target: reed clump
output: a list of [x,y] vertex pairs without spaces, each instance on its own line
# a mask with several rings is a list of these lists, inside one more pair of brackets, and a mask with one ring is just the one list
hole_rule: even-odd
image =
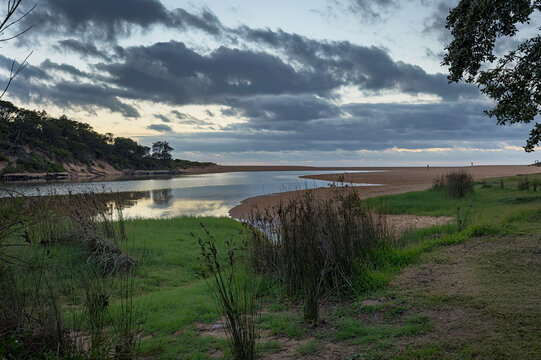
[[473,192],[473,188],[474,182],[472,175],[464,171],[458,171],[447,174],[438,176],[434,179],[432,188],[445,191],[450,197],[455,199],[462,198]]
[[530,188],[530,182],[528,179],[528,177],[519,177],[517,186],[519,191],[528,191]]
[[[78,195],[26,197],[7,190],[2,190],[4,197],[0,199],[0,358],[19,358],[79,357],[86,358],[133,358],[136,340],[135,325],[133,318],[133,281],[137,260],[121,251],[121,242],[127,239],[120,205],[111,196],[90,193]],[[110,312],[109,302],[112,297],[119,298],[122,306],[115,316]],[[71,313],[75,319],[71,322],[64,319],[65,313]],[[67,309],[74,306],[80,310],[73,312]]]
[[202,275],[207,281],[215,304],[225,318],[225,327],[234,360],[251,360],[256,358],[256,343],[258,336],[258,329],[256,325],[258,321],[260,312],[260,305],[257,295],[259,283],[259,278],[250,274],[240,257],[244,251],[244,247],[234,247],[230,241],[226,241],[227,256],[223,257],[216,247],[216,240],[203,224],[200,224],[205,234],[205,239],[192,235],[199,243],[201,252],[200,263],[202,267]]
[[311,191],[304,192],[287,203],[281,203],[278,207],[253,214],[249,226],[251,236],[250,245],[252,266],[258,273],[275,275],[287,293],[293,296],[301,295],[304,302],[304,317],[307,322],[317,323],[319,312],[319,303],[322,296],[329,294],[341,295],[355,291],[357,281],[362,275],[363,268],[369,264],[375,249],[385,247],[389,242],[391,236],[382,217],[373,214],[362,204],[359,196],[354,188],[335,188],[333,197],[329,199],[316,199]]

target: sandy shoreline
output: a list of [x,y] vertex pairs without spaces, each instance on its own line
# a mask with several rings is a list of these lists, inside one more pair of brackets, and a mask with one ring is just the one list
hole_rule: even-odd
[[[322,180],[332,182],[338,180],[338,176],[343,175],[345,182],[355,184],[363,183],[368,184],[380,184],[377,186],[355,186],[361,198],[365,198],[393,194],[424,190],[431,186],[435,177],[457,170],[464,170],[468,172],[477,180],[494,177],[541,173],[541,166],[514,165],[476,166],[470,167],[425,167],[321,167],[299,166],[213,166],[179,169],[183,175],[195,174],[262,171],[335,171],[339,170],[350,171],[373,171],[375,172],[310,175],[303,176],[303,178]],[[247,219],[254,209],[264,210],[296,196],[299,191],[290,191],[281,193],[258,196],[246,199],[229,211],[230,216],[239,219]],[[101,170],[97,177],[89,178],[90,174],[70,173],[68,181],[73,182],[98,180],[102,181],[106,180],[110,181],[129,176],[135,179],[142,179],[147,178],[153,174],[139,175],[133,175],[138,171],[120,172],[106,168]],[[332,193],[330,188],[318,188],[312,190],[316,197],[327,198]],[[46,180],[33,180],[39,183]],[[27,174],[31,175],[45,175],[43,174]]]
[[[354,183],[381,184],[377,186],[355,186],[361,198],[364,198],[424,190],[431,186],[435,177],[457,170],[464,170],[471,174],[475,180],[482,180],[487,178],[541,173],[541,167],[522,165],[513,165],[497,166],[450,167],[406,167],[370,167],[348,168],[348,170],[377,170],[381,172],[355,173],[343,174],[345,182]],[[297,195],[299,191],[291,191],[282,193],[258,196],[243,200],[241,204],[231,209],[229,213],[232,217],[239,219],[247,219],[254,209],[263,210],[278,205],[281,201],[286,202]],[[307,175],[302,178],[325,180],[330,182],[337,181],[339,174],[324,174],[322,175]],[[313,190],[314,196],[318,198],[327,198],[332,194],[332,190],[328,188],[318,188]],[[339,170],[345,168],[310,168],[314,170]]]

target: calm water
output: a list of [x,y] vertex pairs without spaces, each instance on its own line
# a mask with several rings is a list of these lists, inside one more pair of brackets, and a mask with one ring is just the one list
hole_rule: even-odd
[[[329,181],[302,179],[298,176],[313,174],[342,173],[345,171],[277,171],[275,172],[243,172],[208,174],[179,176],[168,178],[72,183],[53,182],[37,184],[18,184],[13,188],[26,195],[60,194],[89,192],[110,192],[117,193],[126,201],[127,205],[124,209],[125,218],[159,218],[183,216],[228,216],[228,211],[246,198],[260,195],[271,194],[279,192],[329,186]],[[360,171],[347,171],[351,173]]]

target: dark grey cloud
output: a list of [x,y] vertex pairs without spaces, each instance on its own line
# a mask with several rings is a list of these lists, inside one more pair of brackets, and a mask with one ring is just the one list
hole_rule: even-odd
[[336,42],[312,40],[296,34],[292,34],[281,31],[274,32],[268,29],[252,29],[243,26],[236,32],[242,37],[251,41],[273,47],[280,50],[293,61],[304,66],[309,75],[313,75],[316,82],[327,84],[330,87],[347,84],[356,85],[363,90],[377,91],[387,89],[395,89],[412,94],[423,92],[435,94],[447,99],[455,99],[461,96],[475,96],[478,90],[471,86],[449,87],[444,74],[427,74],[421,67],[398,61],[394,61],[384,49],[376,47],[367,47],[353,44],[346,41]]
[[363,18],[374,21],[375,20],[381,20],[382,16],[382,13],[386,12],[390,9],[400,6],[400,2],[396,0],[353,0],[350,8],[355,12],[360,13]]
[[[113,46],[115,59],[99,65],[98,69],[109,74],[111,83],[126,90],[132,98],[137,99],[153,97],[174,104],[222,102],[228,97],[242,97],[256,94],[263,95],[267,94],[306,93],[327,97],[340,86],[349,85],[358,86],[362,91],[375,92],[392,89],[412,94],[425,93],[435,94],[447,100],[475,96],[477,89],[464,84],[448,87],[446,77],[442,74],[428,74],[420,67],[393,60],[383,48],[359,46],[346,41],[318,41],[279,30],[274,32],[268,29],[253,29],[245,26],[235,29],[226,28],[210,10],[204,9],[198,14],[192,14],[183,9],[167,10],[159,0],[134,0],[129,2],[129,6],[120,1],[98,0],[91,2],[84,0],[44,0],[28,20],[50,29],[41,33],[61,33],[78,34],[82,38],[92,33],[90,40],[67,39],[59,41],[58,48],[76,52],[84,56],[91,56],[108,60],[107,54],[92,43],[92,38],[113,39],[120,35],[129,33],[132,27],[145,28],[159,24],[180,29],[198,29],[216,36],[226,34],[229,39],[272,48],[280,53],[221,47],[208,54],[201,54],[187,47],[184,43],[173,41],[144,46],[123,48],[119,46]],[[375,1],[357,0],[352,3],[359,8],[367,9],[397,6],[397,0],[379,0]]]
[[[233,101],[228,104],[238,109],[235,115],[250,118],[249,124],[250,128],[256,130],[278,130],[282,131],[297,130],[306,122],[339,117],[342,113],[339,107],[325,99],[317,97],[313,95],[277,95],[273,96],[256,96]],[[243,127],[247,125],[232,125],[229,129],[233,129],[238,126]]]
[[177,122],[180,124],[188,125],[203,126],[213,125],[213,123],[203,120],[197,118],[191,115],[177,111],[178,110],[172,110],[174,111],[170,112],[176,116],[178,120]]
[[44,60],[39,66],[40,69],[46,71],[57,71],[74,76],[75,77],[80,77],[89,78],[88,74],[71,65],[63,63],[64,64],[59,64],[54,62],[49,59]]
[[123,62],[100,64],[97,68],[110,74],[112,84],[133,91],[134,95],[143,98],[151,97],[175,104],[199,103],[200,104],[218,101],[228,96],[243,96],[257,94],[277,94],[285,92],[326,91],[340,82],[318,82],[318,75],[296,70],[278,57],[262,52],[221,47],[207,55],[201,55],[179,42],[171,41],[166,43],[159,43],[149,46],[132,47],[124,49],[125,57]]
[[58,45],[54,46],[57,49],[64,52],[73,52],[78,54],[84,57],[91,57],[100,58],[104,60],[109,60],[109,56],[106,51],[99,50],[94,44],[86,43],[80,41],[75,39],[66,39],[58,42]]
[[503,127],[494,126],[494,120],[484,116],[483,111],[486,105],[475,102],[465,102],[460,104],[454,103],[424,104],[352,104],[344,106],[343,110],[349,112],[349,117],[323,119],[318,121],[297,122],[286,131],[277,130],[257,131],[259,124],[252,122],[237,125],[222,132],[194,134],[178,134],[170,140],[177,151],[195,151],[209,153],[223,153],[265,151],[338,151],[383,150],[395,147],[405,149],[420,149],[454,147],[495,148],[498,142],[516,142],[521,144],[528,131],[527,126]]
[[238,32],[251,41],[272,46],[283,52],[283,56],[252,50],[221,47],[208,54],[201,55],[180,42],[172,41],[145,46],[128,47],[118,51],[120,61],[98,64],[96,68],[110,76],[109,82],[116,87],[123,88],[131,98],[164,101],[174,105],[219,103],[226,104],[240,98],[257,95],[314,94],[323,97],[332,97],[335,90],[342,86],[355,86],[366,92],[377,92],[385,90],[395,90],[414,95],[421,93],[435,94],[446,100],[456,100],[462,97],[473,97],[478,95],[478,90],[473,86],[465,84],[448,85],[446,76],[442,74],[428,74],[420,67],[391,59],[387,52],[377,47],[365,47],[345,42],[315,41],[293,34],[243,28]]
[[205,112],[209,117],[213,117],[215,116],[213,112],[209,110],[205,110]]
[[[9,88],[8,95],[11,99],[16,99],[23,102],[47,105],[51,104],[66,109],[81,109],[93,113],[98,109],[107,109],[113,112],[117,112],[128,118],[136,118],[141,116],[136,108],[120,100],[127,97],[124,90],[113,88],[105,84],[86,82],[82,82],[77,79],[69,80],[62,80],[49,74],[50,70],[60,71],[75,76],[86,76],[86,74],[67,64],[58,64],[46,59],[39,67],[28,65],[15,79]],[[0,67],[4,67],[12,62],[0,54]],[[0,83],[5,83],[8,79],[0,77]]]
[[[449,85],[444,74],[428,74],[420,67],[399,61],[394,61],[383,48],[356,45],[346,41],[319,41],[281,31],[240,27],[231,34],[245,41],[272,50],[268,52],[245,49],[230,48],[222,46],[209,53],[202,54],[177,41],[161,42],[149,46],[113,47],[114,55],[108,61],[92,65],[93,72],[87,74],[70,65],[58,64],[47,61],[40,66],[45,70],[30,68],[37,73],[27,75],[43,80],[47,70],[61,71],[74,76],[87,76],[87,82],[63,80],[59,83],[35,85],[34,93],[40,92],[42,97],[53,96],[60,105],[71,106],[81,104],[86,95],[89,106],[103,106],[127,116],[135,117],[139,114],[134,107],[126,104],[125,100],[147,100],[168,103],[172,105],[201,104],[220,104],[233,107],[231,114],[251,117],[263,127],[273,122],[300,121],[336,116],[340,111],[328,101],[336,97],[336,90],[343,86],[353,86],[368,95],[389,90],[414,95],[422,93],[434,94],[448,101],[476,97],[479,93],[476,87],[463,83]],[[96,53],[97,48],[85,47],[85,43],[69,41],[61,43],[82,52]],[[198,119],[189,119],[193,124],[210,125]]]
[[148,125],[147,128],[148,129],[164,133],[168,133],[173,132],[172,128],[168,125],[164,124],[150,124],[152,125]]
[[88,110],[96,107],[108,109],[113,112],[117,112],[128,118],[137,118],[141,116],[136,108],[121,101],[118,97],[122,97],[122,93],[105,85],[87,84],[81,84],[73,82],[69,82],[61,81],[49,87],[45,87],[39,90],[39,92],[35,92],[36,95],[48,100],[55,105],[66,108],[80,107]]
[[161,121],[165,123],[169,123],[172,121],[169,118],[163,115],[159,114],[155,114],[154,117],[161,120]]
[[[44,70],[39,67],[29,65],[25,67],[25,69],[17,75],[17,79],[21,79],[25,81],[36,80],[40,81],[47,80],[52,80],[51,76]],[[15,71],[20,65],[20,62],[16,60],[14,64],[14,59],[8,58],[0,53],[0,69],[1,69],[9,73],[12,66]]]
[[458,4],[458,0],[439,0],[435,3],[429,3],[429,6],[433,9],[431,15],[424,20],[424,26],[423,33],[430,36],[435,36],[438,41],[442,44],[442,50],[444,45],[448,44],[451,40],[451,33],[445,27],[446,19],[449,14],[450,10]]
[[127,36],[135,29],[148,29],[153,26],[159,25],[180,30],[197,29],[215,35],[219,35],[223,27],[218,18],[209,10],[205,8],[198,14],[189,13],[183,9],[177,9],[170,11],[158,0],[132,0],[128,1],[112,0],[41,0],[38,7],[26,17],[20,26],[34,25],[38,36],[43,35],[49,36],[53,35],[76,34],[81,37],[91,40],[103,39],[111,41],[123,36]]
[[164,24],[184,30],[192,28],[198,29],[213,35],[220,35],[224,29],[224,27],[216,15],[206,8],[202,10],[201,14],[196,15],[179,8],[172,11],[169,15],[169,20]]

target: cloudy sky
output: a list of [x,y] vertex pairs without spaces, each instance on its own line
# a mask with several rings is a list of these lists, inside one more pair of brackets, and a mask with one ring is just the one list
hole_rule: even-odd
[[[540,151],[527,155],[522,149],[530,129],[526,126],[501,127],[482,113],[492,105],[474,85],[447,83],[445,68],[440,66],[443,48],[450,38],[444,27],[445,16],[458,0],[276,0],[272,1],[232,0],[185,1],[178,0],[38,0],[38,6],[20,23],[21,27],[33,25],[30,31],[10,42],[3,42],[0,54],[0,81],[4,85],[12,59],[23,60],[30,51],[29,66],[16,78],[5,99],[18,105],[90,123],[99,132],[131,137],[146,145],[158,140],[170,141],[176,157],[225,164],[287,164],[357,166],[368,165],[527,164],[541,158]],[[530,25],[522,28],[518,38],[525,37],[541,25],[536,17]],[[502,51],[514,43],[513,39],[504,39],[496,45]],[[35,3],[24,0],[26,9]]]

